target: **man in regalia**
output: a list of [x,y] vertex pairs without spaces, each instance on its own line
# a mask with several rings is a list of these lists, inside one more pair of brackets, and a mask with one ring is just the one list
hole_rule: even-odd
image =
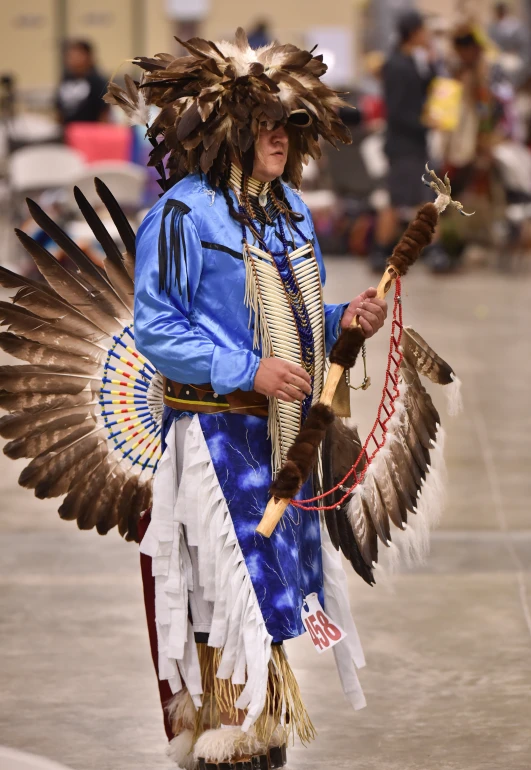
[[[142,110],[144,101],[161,109],[147,133],[153,144],[152,163],[159,166],[166,157],[166,191],[145,218],[138,233],[135,284],[135,336],[137,347],[164,376],[163,456],[154,481],[153,509],[143,522],[145,532],[141,546],[148,617],[172,757],[186,767],[282,767],[288,733],[295,728],[304,742],[314,733],[282,644],[304,632],[301,613],[307,597],[314,596],[348,634],[334,649],[345,694],[356,709],[365,705],[355,669],[365,663],[341,578],[341,563],[321,529],[318,511],[299,512],[291,506],[270,540],[256,533],[273,479],[311,406],[321,395],[327,352],[356,314],[367,338],[384,325],[386,305],[371,287],[347,304],[333,305],[323,302],[324,266],[309,210],[298,193],[304,160],[320,156],[319,140],[349,143],[349,133],[336,114],[343,101],[320,79],[327,69],[321,57],[293,46],[272,44],[252,51],[242,30],[238,30],[235,43],[217,43],[195,38],[183,44],[190,55],[178,58],[167,55],[137,59],[145,74],[139,86],[128,81],[127,93],[112,85],[108,97],[131,114]],[[312,497],[311,479],[298,496]]]

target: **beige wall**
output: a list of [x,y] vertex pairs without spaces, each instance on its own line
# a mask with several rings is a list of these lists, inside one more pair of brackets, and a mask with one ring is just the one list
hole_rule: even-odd
[[47,86],[56,81],[57,73],[57,33],[54,0],[0,0],[0,72],[8,72],[16,74],[17,80],[21,87],[32,87]]
[[[101,69],[110,76],[124,60],[136,54],[148,55],[161,51],[175,51],[174,26],[166,19],[165,0],[66,0],[66,35],[87,38],[96,44]],[[58,58],[58,23],[56,12],[59,5],[55,0],[0,0],[0,71],[11,70],[16,72],[21,89],[31,89],[45,86],[52,87],[59,75]],[[267,4],[246,0],[212,0],[211,12],[200,31],[213,39],[232,36],[238,25],[249,27],[259,18],[271,19],[273,32],[278,39],[293,42],[302,42],[304,28],[321,25],[348,25],[356,30],[357,10],[363,0],[268,0]],[[136,50],[133,10],[142,6],[143,1],[144,5],[140,22],[142,28],[138,37],[144,40],[143,50]]]
[[146,50],[140,55],[152,55],[159,52],[173,52],[176,44],[173,38],[173,29],[165,14],[165,4],[164,0],[148,0],[149,6],[149,11],[145,16],[145,44]]
[[77,37],[89,39],[97,46],[97,54],[99,63],[102,70],[106,75],[110,76],[123,60],[133,56],[132,45],[132,29],[131,0],[68,0],[67,6],[66,28],[68,37]]
[[[66,7],[66,29],[68,35],[88,38],[96,44],[101,68],[110,77],[118,67],[127,68],[122,61],[137,54],[148,55],[161,51],[175,51],[174,28],[165,15],[165,0],[64,0]],[[201,33],[213,39],[231,36],[239,24],[248,28],[261,17],[270,20],[273,33],[278,40],[303,43],[305,29],[322,25],[346,25],[354,31],[354,46],[359,54],[361,47],[356,40],[360,34],[363,7],[372,0],[266,0],[211,0],[211,11],[201,28]],[[57,0],[0,0],[0,72],[8,71],[15,72],[21,89],[53,88],[59,74],[58,39],[59,33],[57,11],[61,3]],[[418,6],[427,12],[449,16],[467,0],[418,0]],[[490,16],[491,0],[476,0],[475,5],[484,18]],[[134,9],[140,10],[140,16],[133,19]],[[515,8],[519,8],[522,0],[515,0]]]
[[243,0],[212,0],[211,13],[203,29],[207,36],[213,38],[232,36],[239,25],[249,29],[258,19],[269,19],[274,36],[281,41],[303,43],[304,28],[325,25],[344,25],[355,27],[361,3],[357,0],[269,0],[265,2],[247,2]]

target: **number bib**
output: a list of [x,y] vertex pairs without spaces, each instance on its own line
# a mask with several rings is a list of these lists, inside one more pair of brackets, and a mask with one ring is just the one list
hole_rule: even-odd
[[303,624],[308,632],[311,640],[317,652],[321,654],[335,645],[346,637],[346,633],[336,624],[330,619],[321,606],[318,597],[316,593],[310,593],[304,600],[301,615]]

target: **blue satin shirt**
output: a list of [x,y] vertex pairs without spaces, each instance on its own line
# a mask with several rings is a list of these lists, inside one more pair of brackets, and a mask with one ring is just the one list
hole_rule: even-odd
[[[196,385],[210,383],[217,393],[226,394],[237,389],[251,390],[260,360],[260,350],[253,350],[253,331],[249,324],[249,309],[244,305],[245,270],[242,254],[242,227],[229,214],[227,203],[222,193],[212,188],[202,176],[193,173],[174,185],[147,214],[138,231],[135,282],[134,328],[136,347],[163,374],[174,381]],[[159,249],[164,238],[168,250],[175,222],[168,214],[171,209],[177,211],[179,218],[179,281],[172,275],[170,295],[160,286]],[[305,215],[298,227],[308,240],[312,240],[324,285],[325,271],[309,210],[299,196],[286,186],[286,197],[292,209]],[[336,340],[345,305],[324,305],[327,352]],[[272,253],[283,249],[278,228],[273,224],[265,227],[263,239]],[[306,242],[295,232],[289,248],[298,248]],[[247,230],[248,243],[253,243],[252,234]]]

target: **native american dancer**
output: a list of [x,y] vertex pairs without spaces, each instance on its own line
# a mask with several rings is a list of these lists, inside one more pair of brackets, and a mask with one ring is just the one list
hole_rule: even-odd
[[[348,143],[349,133],[336,115],[342,99],[320,80],[326,69],[321,57],[292,46],[271,45],[253,52],[240,29],[233,44],[195,39],[182,43],[190,55],[136,59],[144,74],[138,84],[127,78],[125,91],[112,84],[107,98],[147,128],[164,193],[145,218],[136,237],[111,192],[97,179],[95,187],[125,246],[119,248],[86,198],[77,189],[76,201],[107,256],[100,270],[35,203],[28,203],[34,219],[76,266],[69,270],[23,232],[17,233],[47,283],[38,283],[0,268],[0,284],[18,290],[12,303],[0,303],[1,347],[28,364],[2,368],[1,407],[12,413],[0,421],[7,456],[33,458],[19,479],[40,498],[65,495],[59,515],[104,534],[116,525],[125,538],[140,541],[144,589],[153,657],[158,676],[171,755],[181,767],[268,768],[285,765],[287,738],[294,729],[305,743],[315,734],[282,645],[308,628],[315,645],[333,648],[344,692],[355,710],[366,705],[356,672],[365,662],[349,607],[340,549],[365,581],[373,584],[379,538],[387,547],[401,529],[407,557],[422,550],[439,501],[440,419],[420,381],[418,371],[445,385],[456,381],[452,371],[415,332],[403,328],[399,281],[433,234],[438,215],[451,202],[449,186],[433,177],[437,201],[423,207],[396,249],[381,285],[340,306],[323,303],[324,266],[309,212],[297,192],[305,159],[320,156],[319,140]],[[383,325],[386,313],[385,293],[397,282],[387,373],[376,424],[363,446],[354,430],[344,424],[346,377],[363,343]],[[150,125],[147,104],[161,109]],[[332,363],[325,383],[327,353]]]

